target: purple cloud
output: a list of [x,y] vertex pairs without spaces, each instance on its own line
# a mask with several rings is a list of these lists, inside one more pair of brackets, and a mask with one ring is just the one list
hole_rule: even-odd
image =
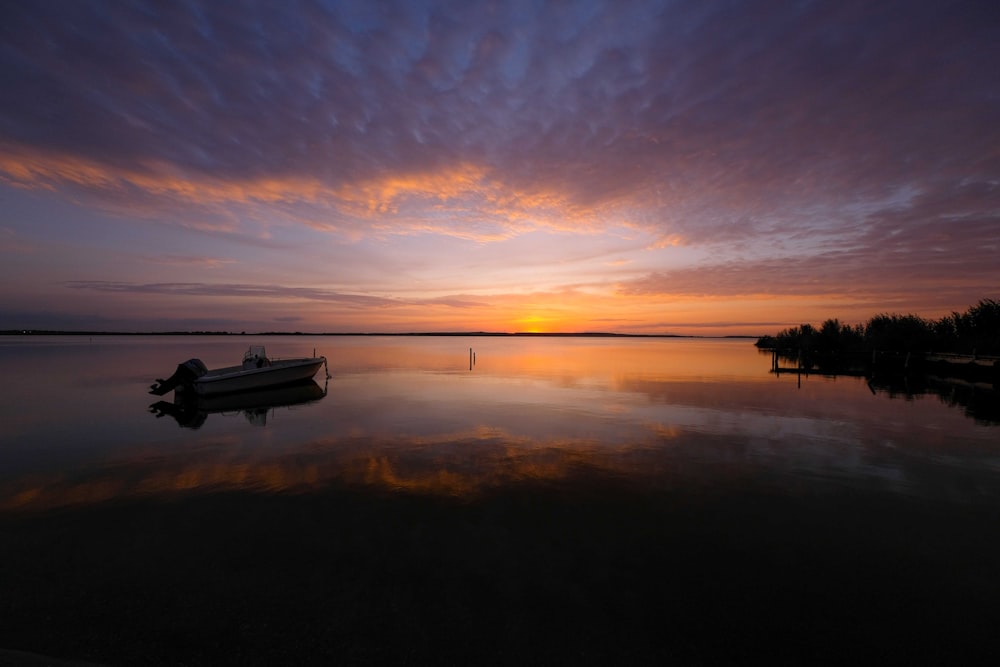
[[193,297],[209,297],[291,299],[324,302],[352,308],[381,308],[414,305],[442,305],[456,308],[481,307],[482,303],[458,297],[440,297],[428,299],[401,299],[359,294],[353,294],[317,288],[256,284],[160,283],[139,283],[97,280],[66,281],[63,286],[73,289],[109,293],[159,295]]
[[310,175],[332,185],[378,176],[386,170],[431,171],[459,161],[488,165],[522,189],[541,182],[568,194],[580,206],[597,206],[651,186],[720,193],[734,205],[767,207],[797,181],[818,196],[829,188],[871,187],[907,177],[906,163],[937,169],[962,162],[970,177],[989,166],[986,145],[997,136],[996,79],[983,63],[1000,59],[997,34],[977,4],[951,4],[947,13],[930,3],[845,3],[793,7],[780,3],[597,3],[586,6],[541,5],[526,13],[516,7],[439,3],[384,3],[373,9],[304,3],[295,10],[266,3],[245,5],[71,2],[13,6],[5,18],[0,73],[7,94],[0,117],[0,141],[87,156],[135,169],[167,164],[182,172],[227,178]]

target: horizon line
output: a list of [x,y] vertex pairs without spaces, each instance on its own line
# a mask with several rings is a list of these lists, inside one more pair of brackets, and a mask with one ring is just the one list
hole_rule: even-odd
[[657,338],[760,338],[760,334],[737,334],[715,335],[660,333],[644,334],[591,331],[573,332],[501,332],[481,331],[465,332],[461,331],[397,332],[316,332],[288,331],[267,331],[245,332],[201,330],[127,331],[28,329],[0,329],[0,335],[77,335],[100,336],[116,335],[125,336],[199,335],[218,336],[397,336],[458,337],[462,336],[477,337],[582,337]]

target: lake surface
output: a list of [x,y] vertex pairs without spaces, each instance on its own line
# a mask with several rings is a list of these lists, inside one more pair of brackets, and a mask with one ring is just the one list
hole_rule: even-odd
[[[5,369],[0,421],[0,649],[112,664],[511,664],[734,664],[760,657],[779,664],[995,662],[1000,611],[1000,409],[994,388],[926,379],[892,385],[851,377],[773,375],[770,358],[746,340],[500,337],[206,336],[0,337],[0,366]],[[148,385],[188,358],[200,357],[210,368],[238,363],[249,344],[265,344],[271,357],[325,355],[330,362],[311,384],[192,406],[149,396]]]

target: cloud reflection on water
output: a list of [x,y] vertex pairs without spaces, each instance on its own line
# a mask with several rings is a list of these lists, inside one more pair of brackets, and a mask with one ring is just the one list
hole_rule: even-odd
[[[941,479],[931,470],[942,462],[933,456],[900,461],[861,446],[860,438],[849,433],[818,438],[808,420],[793,419],[776,421],[772,430],[745,436],[746,421],[732,420],[729,434],[711,433],[678,424],[647,423],[644,437],[616,446],[600,440],[553,436],[538,438],[483,424],[465,432],[401,436],[331,436],[308,441],[292,447],[260,448],[237,437],[213,438],[177,451],[163,452],[159,445],[137,447],[133,457],[114,460],[80,475],[69,472],[24,477],[0,498],[0,511],[30,511],[153,497],[165,499],[190,493],[235,492],[312,494],[332,485],[381,492],[431,495],[469,501],[485,493],[523,484],[566,487],[604,482],[622,482],[638,488],[700,488],[707,492],[758,484],[773,485],[786,495],[822,493],[829,485],[866,487],[923,496],[941,492]],[[947,493],[961,497],[976,489],[953,487]]]

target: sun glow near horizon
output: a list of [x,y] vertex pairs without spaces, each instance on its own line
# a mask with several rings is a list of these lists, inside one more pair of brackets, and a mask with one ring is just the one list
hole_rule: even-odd
[[558,332],[559,328],[555,323],[559,321],[554,318],[534,314],[515,320],[516,331],[527,333],[547,333]]

